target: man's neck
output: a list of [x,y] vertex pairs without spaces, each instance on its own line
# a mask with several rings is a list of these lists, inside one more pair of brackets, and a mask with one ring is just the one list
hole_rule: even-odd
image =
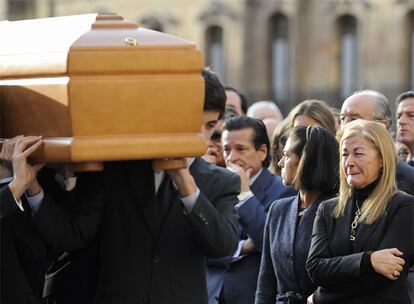
[[320,192],[310,192],[300,191],[301,207],[302,208],[307,208],[314,203],[320,194]]

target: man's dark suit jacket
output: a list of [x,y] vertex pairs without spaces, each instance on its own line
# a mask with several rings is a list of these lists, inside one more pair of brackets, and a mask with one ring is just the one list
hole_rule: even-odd
[[[18,233],[22,229],[21,222],[25,220],[25,216],[16,203],[8,186],[3,185],[0,190],[0,240],[0,299],[2,304],[36,304],[40,303],[38,299],[33,292],[22,267],[21,262],[18,256],[16,245],[16,241],[14,233]],[[38,255],[42,255],[46,254],[46,248],[43,243],[39,243],[33,252],[27,253],[34,258]],[[29,237],[30,231],[28,234],[24,233],[22,235],[24,238]]]
[[157,218],[155,202],[154,177],[150,161],[137,161],[108,164],[105,169],[107,175],[106,198],[101,238],[101,269],[97,295],[95,302],[99,304],[174,303],[181,304],[198,303],[207,304],[206,280],[205,275],[207,257],[222,257],[234,252],[237,246],[237,236],[235,227],[238,219],[234,206],[240,191],[240,181],[239,177],[222,168],[207,163],[197,157],[189,169],[201,192],[191,213],[186,212],[177,195],[170,203],[170,210],[164,221],[157,224]]
[[209,266],[207,275],[209,292],[209,303],[216,303],[222,288],[224,299],[226,304],[249,304],[254,302],[258,276],[260,266],[263,235],[267,212],[272,202],[278,199],[296,195],[297,191],[293,188],[284,186],[281,177],[272,175],[268,169],[264,168],[251,187],[254,196],[249,199],[237,209],[240,217],[239,234],[240,240],[251,238],[258,252],[251,253],[237,261],[231,262],[231,256],[224,259],[216,260],[209,260]]
[[[337,198],[322,203],[319,208],[314,223],[311,246],[306,266],[314,283],[320,286],[314,294],[314,304],[324,303],[349,304],[362,304],[409,303],[406,281],[408,268],[413,259],[414,209],[414,197],[403,193],[399,191],[391,200],[383,216],[371,225],[362,224],[358,231],[352,251],[349,239],[351,223],[354,217],[352,213],[352,204],[349,200],[345,209],[345,215],[334,219],[333,211],[337,202]],[[380,250],[388,248],[397,248],[404,253],[405,264],[404,269],[398,279],[393,281],[375,272],[360,275],[360,265],[364,252]]]
[[50,248],[50,252],[56,255],[51,266],[47,269],[43,297],[49,297],[49,303],[56,302],[60,304],[70,303],[85,304],[92,303],[96,290],[99,267],[99,258],[98,233],[103,212],[103,194],[101,173],[78,173],[75,189],[66,192],[55,180],[55,170],[42,169],[39,175],[39,181],[42,186],[45,195],[40,207],[31,219],[34,227],[46,241]]
[[407,164],[407,163],[403,161],[399,161],[397,162],[396,171],[396,177],[397,181],[398,189],[407,193],[411,195],[414,195],[414,168]]
[[[52,295],[60,303],[91,304],[95,295],[98,272],[98,245],[96,240],[103,209],[103,195],[99,175],[95,173],[87,173],[79,174],[76,187],[73,191],[64,191],[54,180],[55,170],[42,169],[39,175],[39,181],[44,191],[44,198],[38,211],[32,216],[20,210],[11,195],[5,191],[5,199],[2,195],[2,226],[7,223],[7,229],[1,229],[5,236],[2,240],[2,250],[6,251],[5,257],[9,260],[13,257],[23,273],[25,281],[29,286],[28,290],[38,298]],[[14,291],[10,284],[18,271],[9,271],[3,277],[2,283],[7,281],[7,291]],[[2,261],[2,265],[8,270],[13,263]],[[45,273],[50,264],[52,257],[57,257],[47,272],[45,282]],[[15,299],[5,303],[20,303]],[[18,290],[19,294],[25,294]]]

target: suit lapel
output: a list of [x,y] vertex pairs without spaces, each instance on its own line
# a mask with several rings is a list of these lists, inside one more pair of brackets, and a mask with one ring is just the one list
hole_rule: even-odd
[[265,168],[264,167],[262,171],[260,174],[253,184],[251,186],[251,190],[255,195],[257,199],[261,202],[265,201],[266,194],[267,192],[265,191],[269,186],[272,182],[273,177],[269,171]]
[[180,220],[183,216],[183,207],[179,197],[178,192],[177,193],[170,203],[166,216],[162,219],[159,225],[159,233],[157,239],[158,246],[159,244],[160,246],[162,242],[168,239],[171,234],[175,232],[177,228],[180,224]]

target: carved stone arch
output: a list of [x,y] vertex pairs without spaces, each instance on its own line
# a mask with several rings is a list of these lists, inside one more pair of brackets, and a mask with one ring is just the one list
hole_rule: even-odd
[[239,18],[239,17],[238,13],[232,8],[226,4],[220,1],[211,1],[202,11],[199,15],[199,20],[204,22],[205,23],[210,23],[211,20],[216,18],[220,16],[226,17],[235,20]]
[[158,11],[153,11],[140,17],[138,20],[140,26],[161,32],[172,32],[172,29],[176,27],[178,23],[178,20],[168,12],[163,10],[156,10]]
[[18,0],[20,1],[12,0],[7,0],[7,19],[11,21],[16,20],[35,18],[36,5],[36,1],[30,0]]
[[231,7],[220,1],[211,1],[200,13],[198,16],[198,21],[202,23],[203,34],[204,36],[203,46],[205,57],[205,63],[211,67],[213,71],[217,73],[224,82],[227,77],[227,45],[228,29],[229,21],[235,21],[239,19],[238,13]]

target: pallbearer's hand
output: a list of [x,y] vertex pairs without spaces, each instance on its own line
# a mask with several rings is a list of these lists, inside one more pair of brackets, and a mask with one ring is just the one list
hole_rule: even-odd
[[15,145],[17,141],[17,140],[23,138],[23,137],[24,136],[20,135],[9,139],[5,139],[2,144],[0,152],[0,178],[4,178],[11,177],[13,176],[12,167],[12,159]]
[[39,148],[42,143],[42,136],[28,136],[26,137],[22,137],[17,140],[14,146],[14,149],[12,157],[12,161],[13,179],[9,186],[12,192],[16,199],[20,199],[22,195],[36,180],[36,176],[38,172],[43,166],[45,164],[37,164],[31,165],[28,161],[28,157],[35,151]]
[[187,167],[183,168],[166,170],[166,171],[171,177],[177,187],[178,190],[181,197],[185,197],[189,196],[195,192],[196,192],[197,188],[195,181],[189,170],[188,165],[188,161],[187,163]]

